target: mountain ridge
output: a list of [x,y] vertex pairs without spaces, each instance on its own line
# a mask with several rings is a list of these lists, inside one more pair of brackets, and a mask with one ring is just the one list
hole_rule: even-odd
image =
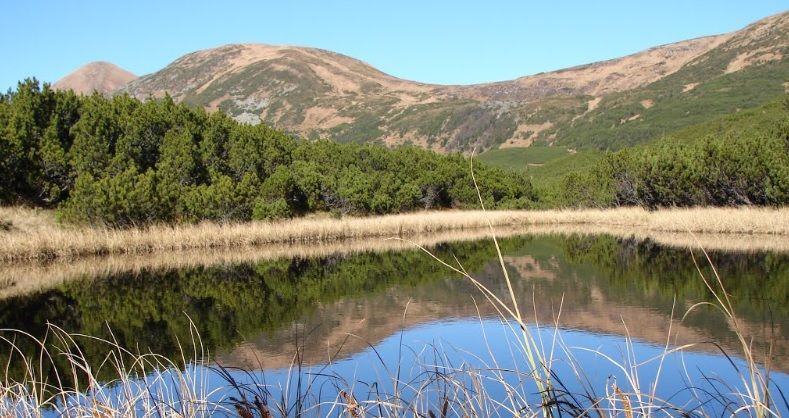
[[[629,143],[619,137],[628,136],[633,127],[656,118],[661,127],[669,106],[676,106],[677,99],[707,106],[699,94],[709,82],[726,76],[740,84],[731,87],[734,103],[726,109],[713,109],[708,117],[717,117],[724,111],[736,111],[738,104],[756,105],[786,89],[781,78],[789,53],[789,13],[784,12],[755,22],[738,31],[696,38],[657,46],[626,56],[498,82],[469,85],[437,85],[401,79],[381,71],[360,60],[331,51],[315,48],[261,44],[230,44],[186,54],[159,71],[133,80],[118,89],[139,98],[168,96],[193,105],[226,112],[244,123],[265,123],[305,137],[326,137],[340,141],[375,142],[391,145],[410,144],[439,151],[464,151],[558,143],[605,148]],[[604,120],[618,139],[607,143],[598,138],[584,143],[577,127],[589,125],[600,132]],[[772,74],[758,76],[760,83],[742,83],[741,73],[772,65]],[[635,137],[637,142],[656,132],[642,129]],[[747,101],[757,88],[768,92],[756,94],[758,100]],[[630,104],[629,99],[638,95],[645,96]],[[670,96],[685,94],[682,100]]]

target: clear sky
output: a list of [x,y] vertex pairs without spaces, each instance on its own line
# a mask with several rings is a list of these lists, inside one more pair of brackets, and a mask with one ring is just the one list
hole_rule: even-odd
[[440,84],[463,84],[497,81],[625,55],[656,45],[736,30],[758,19],[789,9],[788,0],[732,0],[520,1],[340,0],[220,1],[188,0],[132,1],[98,0],[67,1],[57,0],[1,0],[0,51],[0,87],[3,91],[29,76],[53,82],[85,63],[98,60],[110,61],[138,75],[154,72],[185,53],[229,43],[261,43],[309,46],[333,50],[367,62],[385,72],[401,78]]

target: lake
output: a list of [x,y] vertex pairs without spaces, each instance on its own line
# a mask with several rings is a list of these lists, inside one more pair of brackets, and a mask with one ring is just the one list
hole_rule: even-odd
[[[447,416],[512,414],[535,410],[547,398],[555,409],[575,414],[597,401],[603,410],[629,408],[674,414],[679,410],[697,410],[712,415],[733,413],[736,406],[726,403],[748,391],[750,380],[738,329],[755,360],[769,368],[769,385],[774,391],[771,407],[786,415],[789,411],[779,392],[789,393],[789,254],[778,252],[711,252],[708,259],[702,252],[664,246],[650,240],[577,234],[509,237],[499,242],[511,284],[509,288],[491,240],[443,243],[429,247],[436,257],[471,274],[477,285],[418,249],[405,249],[208,263],[159,264],[149,267],[71,273],[41,288],[22,292],[7,292],[26,277],[5,280],[6,292],[0,303],[0,328],[18,330],[45,341],[52,359],[42,358],[40,344],[19,332],[5,331],[0,359],[6,368],[4,381],[25,381],[28,370],[21,358],[26,356],[40,374],[66,388],[87,389],[113,403],[129,387],[117,383],[116,363],[125,362],[134,371],[131,353],[161,355],[134,382],[145,390],[178,391],[177,381],[184,376],[217,405],[211,411],[243,416],[247,403],[252,414],[256,395],[272,408],[315,415],[355,414],[345,405],[358,401],[358,411],[373,415],[403,414],[413,408],[425,414],[447,408]],[[515,296],[526,328],[486,297],[480,286],[512,306],[510,295]],[[736,313],[736,322],[725,315],[702,277],[717,291],[719,278]],[[528,357],[538,353],[553,374],[549,383],[536,381]],[[80,369],[75,371],[63,351],[81,356],[98,382],[89,388]],[[62,402],[87,402],[75,395]]]

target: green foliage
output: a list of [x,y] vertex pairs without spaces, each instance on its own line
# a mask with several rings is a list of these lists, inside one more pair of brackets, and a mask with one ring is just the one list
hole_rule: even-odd
[[80,222],[99,222],[105,224],[117,226],[129,226],[149,223],[157,220],[156,215],[164,212],[158,196],[156,176],[152,169],[140,175],[135,167],[131,167],[118,174],[105,176],[97,180],[92,179],[89,174],[83,174],[78,177],[71,198],[63,204],[62,212],[63,216],[69,219]]
[[120,120],[113,110],[113,104],[97,94],[81,100],[80,117],[70,130],[74,136],[74,141],[69,153],[71,166],[75,176],[85,175],[95,178],[99,177],[107,171],[110,165],[110,161],[115,152],[115,145],[122,133]]
[[211,220],[225,222],[239,219],[247,219],[251,216],[253,203],[256,196],[254,192],[259,181],[255,175],[250,173],[246,180],[238,184],[230,177],[226,175],[214,176],[209,184],[203,184],[190,188],[184,197],[184,202],[188,216],[187,221]]
[[[38,205],[59,206],[64,220],[122,226],[147,224],[153,222],[197,222],[205,219],[228,221],[289,217],[316,211],[361,214],[380,214],[428,208],[475,207],[477,203],[468,161],[460,155],[444,156],[410,147],[391,150],[378,146],[299,140],[264,126],[241,125],[221,113],[210,114],[177,104],[170,98],[141,102],[123,94],[109,99],[98,94],[80,98],[69,92],[55,92],[31,79],[0,99],[1,143],[0,198],[4,202],[22,200]],[[529,206],[534,197],[528,180],[523,176],[482,166],[476,169],[486,206]]]
[[6,201],[39,201],[43,204],[50,203],[44,199],[50,197],[52,187],[47,180],[47,176],[39,174],[56,168],[52,167],[42,167],[41,155],[39,151],[42,145],[46,145],[48,159],[45,164],[57,159],[54,148],[56,140],[51,137],[56,133],[48,129],[51,122],[57,125],[53,129],[63,130],[62,121],[56,110],[56,93],[45,83],[42,88],[35,79],[28,79],[19,83],[16,91],[7,93],[0,102],[0,123],[0,184],[0,198]]
[[554,192],[558,203],[563,206],[591,206],[602,207],[628,205],[642,205],[647,207],[712,205],[717,206],[750,205],[783,205],[789,203],[789,107],[786,101],[775,101],[762,107],[732,115],[723,119],[687,129],[661,141],[657,141],[645,147],[610,154],[587,170],[568,174]]
[[256,200],[252,215],[252,218],[258,220],[267,220],[290,217],[292,213],[287,201],[283,198],[279,197],[272,200],[264,198],[259,198]]

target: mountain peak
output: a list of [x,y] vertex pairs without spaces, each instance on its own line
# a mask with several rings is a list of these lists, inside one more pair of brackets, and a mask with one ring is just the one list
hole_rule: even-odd
[[53,86],[55,89],[66,90],[70,89],[79,94],[92,94],[95,90],[104,95],[113,91],[138,78],[136,75],[123,69],[112,63],[103,61],[97,61],[86,64],[57,81]]

